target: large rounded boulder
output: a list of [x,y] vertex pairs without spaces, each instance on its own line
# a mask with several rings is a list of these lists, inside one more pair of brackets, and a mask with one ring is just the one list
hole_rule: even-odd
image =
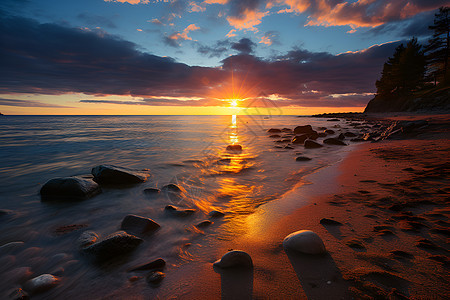
[[89,179],[77,176],[72,177],[66,177],[54,178],[46,182],[41,189],[40,192],[42,200],[56,199],[61,200],[80,200],[88,198],[93,196],[101,192],[99,185],[91,179]]
[[242,267],[251,268],[253,267],[253,263],[251,258],[249,254],[243,251],[238,250],[228,251],[225,255],[223,255],[221,259],[215,262],[214,265],[215,267],[226,268]]
[[314,132],[311,125],[305,125],[303,126],[298,126],[294,128],[294,134],[308,134]]
[[101,184],[131,184],[145,182],[150,175],[148,172],[144,171],[134,170],[122,167],[110,165],[100,165],[93,168],[91,172],[94,177],[94,181]]
[[308,230],[301,230],[290,234],[285,238],[283,242],[283,246],[285,249],[292,250],[306,254],[322,254],[326,253],[326,249],[324,244],[322,240],[315,232]]
[[95,243],[91,245],[84,248],[84,252],[94,255],[98,260],[105,260],[109,259],[126,254],[133,251],[136,248],[143,242],[143,240],[133,235],[131,235],[123,231],[118,231]]

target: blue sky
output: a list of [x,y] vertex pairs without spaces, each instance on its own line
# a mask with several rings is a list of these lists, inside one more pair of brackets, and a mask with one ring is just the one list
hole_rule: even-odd
[[[15,111],[30,101],[38,103],[31,108],[55,106],[56,111],[62,106],[88,109],[96,104],[121,105],[170,106],[180,106],[180,99],[190,106],[221,106],[220,99],[232,96],[243,98],[256,97],[255,90],[262,91],[261,86],[269,86],[263,90],[281,105],[292,107],[363,107],[373,94],[375,81],[378,77],[384,62],[398,44],[415,36],[425,43],[430,33],[427,29],[438,7],[448,5],[448,1],[430,0],[352,0],[206,0],[202,1],[90,0],[67,1],[35,0],[3,0],[0,6],[3,27],[2,46],[5,56],[13,55],[4,65],[11,67],[12,73],[6,74],[1,89],[0,107],[4,112],[16,100]],[[131,78],[141,71],[138,66],[146,66],[143,75],[155,89],[147,89],[141,79],[127,82],[131,88],[93,88],[93,78],[86,82],[74,75],[78,71],[89,72],[87,61],[93,65],[104,57],[110,58],[118,70],[129,70]],[[115,74],[98,65],[95,71],[104,75],[98,86],[117,81],[119,86],[127,75],[125,71]],[[232,71],[248,93],[237,94],[229,80]],[[271,76],[284,78],[282,82],[271,84],[270,77],[261,75],[265,69],[276,73]],[[128,53],[145,61],[129,63],[122,53]],[[40,81],[26,76],[33,72],[50,76]],[[224,96],[205,92],[210,89],[223,89]],[[168,72],[175,66],[186,71],[178,75]],[[74,49],[71,57],[78,57],[76,62],[67,59],[67,49]],[[39,56],[47,51],[53,54],[52,59]],[[27,37],[27,41],[19,42],[13,36]],[[30,27],[46,35],[33,34]],[[49,83],[49,78],[58,78],[53,85]],[[72,32],[75,38],[65,40]],[[34,57],[36,63],[30,63],[29,57]],[[72,70],[70,76],[61,70]],[[84,50],[80,43],[87,43]],[[97,45],[98,49],[91,49],[92,45]],[[59,82],[60,76],[67,77]],[[70,106],[65,99],[71,99]],[[18,81],[26,82],[21,86]]]

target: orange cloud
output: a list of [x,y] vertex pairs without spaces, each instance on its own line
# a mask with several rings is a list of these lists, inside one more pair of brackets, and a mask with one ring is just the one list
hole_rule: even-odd
[[204,3],[207,4],[221,4],[223,5],[228,3],[230,1],[228,0],[205,0]]
[[259,25],[261,23],[261,19],[269,13],[267,12],[260,12],[252,10],[246,9],[245,10],[240,16],[229,16],[228,15],[227,20],[231,26],[235,27],[236,29],[241,30],[246,29],[244,30],[258,31],[258,30],[255,26]]
[[147,4],[151,1],[147,0],[103,0],[106,2],[115,2],[126,3],[133,4],[133,5],[142,3],[143,4]]
[[203,6],[198,5],[196,2],[194,2],[192,1],[189,3],[190,7],[190,12],[203,12],[207,9]]
[[237,31],[235,29],[231,29],[226,35],[226,37],[230,37],[229,38],[236,36],[235,32]]

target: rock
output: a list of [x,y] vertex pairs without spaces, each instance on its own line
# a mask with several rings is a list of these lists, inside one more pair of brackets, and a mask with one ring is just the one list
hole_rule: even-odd
[[222,212],[220,211],[215,210],[211,211],[208,215],[212,218],[216,218],[223,217],[225,214]]
[[150,175],[147,171],[139,171],[117,166],[109,165],[100,165],[93,168],[91,172],[94,177],[94,181],[103,184],[133,184],[138,183],[145,182]]
[[296,161],[310,161],[311,159],[312,158],[301,156],[300,156],[296,158]]
[[293,138],[292,143],[295,144],[303,144],[304,142],[308,137],[305,133],[304,135],[300,135]]
[[213,222],[209,220],[205,220],[196,225],[197,227],[201,228],[209,226],[213,224]]
[[325,133],[330,134],[335,134],[335,131],[330,129],[328,129],[324,131]]
[[351,132],[347,132],[343,134],[347,137],[356,137],[357,135],[355,133]]
[[342,140],[346,139],[345,138],[345,136],[342,132],[341,135],[340,133],[337,139]]
[[132,251],[143,242],[143,240],[133,235],[128,234],[123,231],[118,231],[108,236],[104,239],[97,242],[83,249],[87,253],[93,254],[96,258],[100,260],[104,260],[119,256],[128,253]]
[[170,183],[162,187],[161,191],[166,192],[183,192],[183,189],[179,186],[173,183]]
[[286,145],[285,147],[284,145],[284,149],[293,149],[295,148],[290,145]]
[[32,294],[35,294],[44,292],[52,288],[57,285],[60,280],[56,277],[50,274],[43,274],[39,276],[29,280],[24,285],[25,290]]
[[9,215],[13,214],[13,211],[5,209],[0,209],[0,217]]
[[271,138],[280,138],[281,136],[277,134],[273,135],[268,136]]
[[99,236],[93,231],[86,231],[82,233],[78,239],[77,242],[80,247],[85,247],[90,245],[96,242],[99,238]]
[[79,177],[73,176],[75,177],[68,177],[54,178],[46,182],[40,191],[41,196],[42,200],[50,200],[54,199],[63,200],[81,200],[86,199],[95,195],[101,192],[99,185],[91,179],[87,179]]
[[319,136],[319,135],[316,131],[312,131],[312,132],[307,134],[308,138],[312,140],[316,140]]
[[181,217],[189,216],[195,213],[197,211],[194,209],[179,209],[178,207],[171,205],[167,205],[165,208],[165,210],[169,211],[174,214]]
[[279,129],[275,128],[272,128],[267,131],[269,133],[279,133],[283,132]]
[[123,220],[121,224],[121,229],[127,231],[131,231],[131,232],[140,234],[145,233],[152,231],[154,231],[161,227],[160,226],[160,225],[151,219],[148,218],[135,215],[127,215]]
[[331,219],[326,218],[322,218],[320,221],[320,224],[324,225],[328,225],[339,226],[343,225],[342,223]]
[[320,132],[319,134],[318,132],[318,137],[325,137],[328,135],[324,132]]
[[288,133],[292,132],[292,129],[288,128],[282,128],[281,131],[283,132],[287,132]]
[[323,141],[323,143],[330,145],[339,145],[346,146],[347,144],[340,140],[335,138],[328,138]]
[[240,145],[228,145],[226,149],[226,150],[233,151],[242,151],[242,146]]
[[21,288],[17,288],[9,294],[9,299],[14,300],[26,300],[30,299],[29,295],[22,289]]
[[250,255],[243,251],[238,250],[234,250],[229,252],[228,251],[225,255],[224,254],[220,260],[216,261],[213,265],[217,267],[224,268],[241,267],[252,268],[253,266],[252,260],[250,256]]
[[144,193],[149,195],[156,194],[160,193],[160,189],[156,188],[148,188],[144,189],[143,193],[144,191]]
[[310,149],[323,147],[322,145],[314,141],[310,140],[305,140],[304,145],[305,148]]
[[163,258],[159,258],[153,261],[152,262],[137,266],[129,270],[128,272],[140,271],[145,270],[160,269],[164,268],[164,267],[166,263]]
[[146,279],[149,284],[156,285],[160,283],[165,277],[165,274],[162,272],[158,271],[154,271],[154,272],[149,273],[146,278]]
[[16,241],[14,242],[10,242],[0,246],[0,254],[4,255],[12,252],[23,247],[25,243],[22,241]]
[[321,239],[317,234],[312,231],[308,230],[302,230],[292,233],[285,238],[283,242],[283,248],[293,250],[307,254],[322,254],[326,253],[325,245]]
[[9,280],[8,281],[16,283],[22,283],[29,279],[33,274],[33,273],[30,267],[19,267],[3,273],[2,275],[4,279],[5,278]]
[[297,134],[305,134],[313,132],[312,126],[310,125],[305,125],[303,126],[298,126],[294,128],[294,133]]

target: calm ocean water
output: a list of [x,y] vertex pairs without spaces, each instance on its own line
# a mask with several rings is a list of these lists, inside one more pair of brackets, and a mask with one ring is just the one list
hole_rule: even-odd
[[[309,124],[316,128],[343,123],[305,117],[283,116],[269,118],[240,116],[233,120],[231,116],[2,116],[0,122],[0,209],[12,210],[11,214],[0,218],[0,245],[15,241],[24,241],[24,245],[0,259],[0,274],[6,274],[21,267],[29,267],[34,275],[53,272],[65,264],[64,282],[41,297],[54,297],[77,298],[81,295],[95,295],[98,289],[93,282],[106,289],[113,289],[126,281],[123,269],[160,256],[169,261],[175,270],[178,265],[202,259],[201,251],[194,255],[183,250],[184,244],[194,242],[206,245],[213,240],[228,240],[246,231],[246,217],[267,202],[276,200],[300,182],[308,174],[339,161],[350,148],[343,150],[333,147],[305,150],[301,145],[291,149],[275,148],[276,144],[266,131],[273,126],[278,128]],[[156,234],[143,238],[149,243],[143,243],[128,261],[108,267],[95,266],[77,250],[76,241],[83,229],[58,235],[56,229],[61,226],[77,224],[105,236],[119,229],[122,218],[128,214],[136,214],[152,218],[162,226]],[[39,189],[50,178],[90,173],[91,168],[100,164],[109,164],[138,169],[149,169],[152,175],[148,182],[127,188],[106,188],[99,196],[77,203],[45,203],[40,201]],[[186,189],[185,197],[180,200],[161,195],[152,198],[142,192],[146,187],[160,187],[170,182],[177,183]],[[193,225],[206,218],[211,209],[220,209],[228,213],[224,219],[216,222],[206,235],[195,230]],[[166,204],[195,208],[200,211],[187,221],[175,219],[163,211]],[[9,276],[0,282],[0,290],[3,292],[20,285],[20,281]],[[240,153],[230,153],[224,149],[230,144],[240,144],[245,149]],[[314,159],[309,162],[296,162],[295,157],[301,153]]]

